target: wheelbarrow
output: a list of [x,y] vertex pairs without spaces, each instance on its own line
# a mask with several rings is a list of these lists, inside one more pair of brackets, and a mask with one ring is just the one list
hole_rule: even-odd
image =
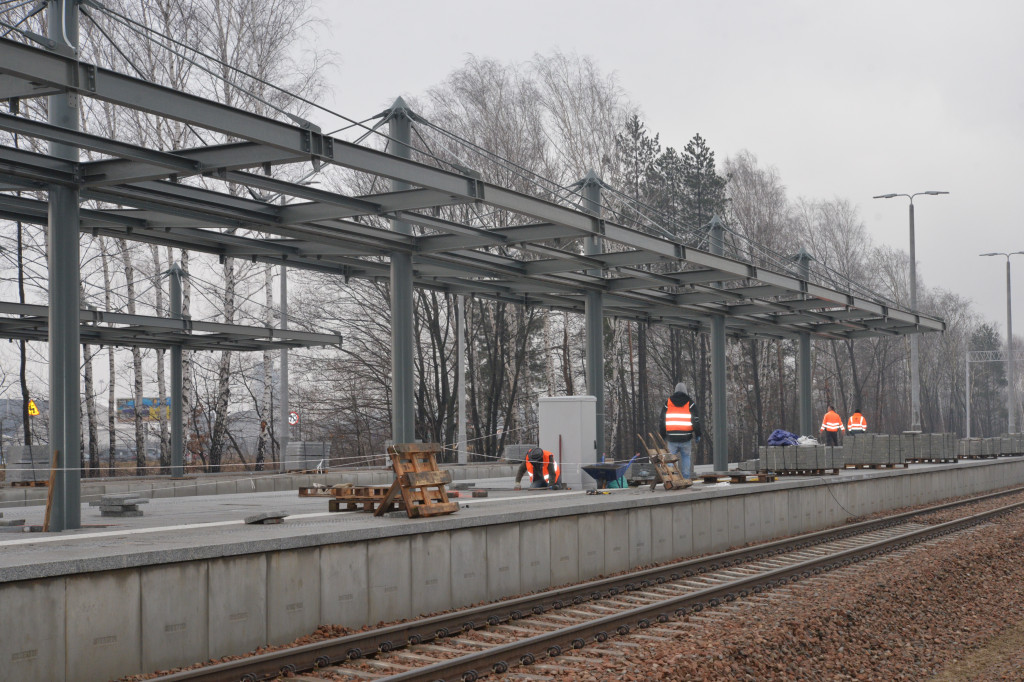
[[581,469],[597,482],[597,489],[603,489],[607,487],[609,482],[617,480],[625,476],[626,471],[633,462],[640,455],[636,454],[630,460],[624,463],[606,462],[591,464],[581,466]]

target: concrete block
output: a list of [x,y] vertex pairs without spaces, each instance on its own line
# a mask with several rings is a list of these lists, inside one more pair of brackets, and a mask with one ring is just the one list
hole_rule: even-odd
[[0,508],[4,508],[25,506],[26,497],[24,488],[4,488],[0,490]]
[[763,540],[761,510],[762,504],[761,499],[762,495],[756,494],[743,495],[744,507],[744,534],[745,542],[757,542]]
[[155,485],[152,491],[152,498],[170,498],[174,497],[175,489],[171,481],[166,479],[161,481]]
[[710,503],[710,551],[716,552],[723,551],[729,548],[730,544],[729,521],[729,498],[711,498]]
[[369,613],[367,623],[374,623],[412,617],[410,605],[412,596],[411,591],[411,570],[410,538],[406,536],[376,540],[369,543],[367,553],[368,580],[367,584]]
[[[128,491],[132,496],[137,497],[151,498],[154,485],[153,482],[132,482],[128,484]],[[104,494],[110,494],[112,493],[106,492]]]
[[604,521],[605,549],[605,569],[607,576],[629,569],[630,545],[627,516],[618,511],[603,513]]
[[237,491],[235,480],[216,480],[215,493],[216,495],[235,494]]
[[672,520],[672,551],[674,559],[684,559],[694,555],[693,527],[693,503],[680,503],[671,506]]
[[310,548],[269,554],[267,558],[267,638],[270,645],[284,644],[315,630],[320,623],[320,573],[319,548]]
[[727,497],[722,499],[726,506],[728,547],[738,547],[746,543],[746,505],[744,499],[746,495],[737,495]]
[[410,549],[414,564],[414,569],[411,573],[411,599],[412,615],[424,615],[448,609],[451,602],[451,538],[449,532],[415,534],[410,539]]
[[368,558],[367,543],[328,544],[320,549],[320,604],[321,620],[325,623],[357,628],[369,623],[368,574]]
[[451,475],[453,481],[464,481],[467,479],[466,470],[466,466],[453,466],[449,467],[445,467],[442,469],[449,471]]
[[601,515],[590,514],[578,516],[578,551],[580,579],[587,580],[605,574],[605,552],[604,519]]
[[487,599],[487,527],[476,527],[452,531],[451,541],[452,551],[452,561],[451,586],[453,606],[463,606],[479,602]]
[[[528,524],[503,524],[486,527],[486,580],[488,599],[495,599],[519,594],[520,592],[543,588],[548,580],[548,576],[543,576],[539,584],[521,584],[521,562],[532,555],[529,543],[524,543],[522,537],[522,526]],[[541,546],[533,545],[533,552],[541,552]]]
[[629,539],[629,567],[634,568],[650,564],[652,554],[651,550],[652,542],[651,515],[650,507],[642,507],[627,510],[627,515]]
[[193,497],[197,495],[197,486],[195,480],[181,480],[179,481],[173,481],[173,497],[177,498],[182,497]]
[[579,539],[578,516],[553,518],[549,523],[550,533],[550,547],[551,585],[556,586],[579,582],[579,551],[580,543]]
[[208,566],[204,561],[148,567],[141,572],[142,648],[142,671],[154,671],[179,666],[188,661],[201,661],[209,659],[209,621],[207,592]]
[[675,556],[673,547],[674,543],[673,532],[673,505],[663,505],[650,508],[651,526],[651,560],[654,564],[672,560]]
[[257,554],[211,560],[208,565],[209,635],[210,658],[242,653],[267,644],[267,560],[265,555]]
[[274,491],[287,491],[296,490],[292,483],[290,476],[284,475],[278,475],[273,479],[274,483]]
[[296,490],[300,487],[312,487],[314,481],[319,479],[319,475],[301,474],[293,474],[290,476],[291,482],[291,489]]
[[692,504],[692,533],[693,555],[698,556],[712,551],[711,510],[711,500],[700,500]]
[[66,640],[67,670],[74,671],[75,682],[105,682],[131,673],[142,672],[141,650],[140,593],[140,576],[137,570],[123,570],[74,576],[66,578],[66,631],[75,634]]
[[262,476],[255,479],[256,492],[261,493],[274,492],[274,482],[272,478]]
[[0,596],[0,679],[7,681],[47,681],[65,680],[65,579],[45,579],[4,584]]
[[551,587],[551,523],[542,519],[519,525],[519,579],[523,592],[528,592],[534,590],[544,590]]

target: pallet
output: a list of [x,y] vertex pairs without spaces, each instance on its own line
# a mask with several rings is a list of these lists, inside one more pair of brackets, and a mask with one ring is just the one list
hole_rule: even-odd
[[459,504],[449,500],[445,486],[452,481],[450,472],[438,469],[435,454],[442,450],[439,444],[396,444],[388,448],[396,478],[388,489],[380,505],[374,512],[375,516],[381,516],[400,495],[409,518],[430,517],[453,513],[459,509]]
[[907,458],[905,463],[956,463],[959,458]]
[[12,487],[46,487],[49,485],[48,481],[12,481],[8,483]]
[[850,469],[872,469],[895,468],[908,468],[908,462],[904,462],[902,463],[846,463],[843,468]]
[[796,469],[777,469],[773,472],[778,476],[805,476],[828,475],[839,475],[840,471],[840,468],[830,468],[826,469],[808,469],[804,470]]
[[737,484],[741,483],[756,482],[764,483],[777,481],[777,476],[775,472],[742,472],[738,471],[734,472],[715,472],[700,475],[699,478],[706,484],[712,484],[726,482]]
[[394,499],[384,504],[391,486],[353,486],[335,490],[331,494],[329,505],[329,512],[352,511],[376,512],[382,509],[381,513],[404,509],[404,499]]
[[963,455],[958,458],[961,459],[974,460],[981,459],[995,459],[1001,456],[1000,455],[990,454],[985,455]]
[[649,432],[649,436],[652,447],[638,434],[638,438],[646,451],[650,461],[654,467],[658,478],[651,483],[651,491],[655,490],[658,483],[663,483],[665,490],[681,490],[691,486],[692,482],[681,474],[678,468],[679,456],[669,452],[667,444],[660,436]]

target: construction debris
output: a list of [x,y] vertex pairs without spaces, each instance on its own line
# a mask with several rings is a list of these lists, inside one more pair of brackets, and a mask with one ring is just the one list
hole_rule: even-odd
[[243,520],[247,524],[258,524],[262,525],[273,524],[280,524],[289,515],[285,512],[279,511],[268,511],[258,513],[247,517]]

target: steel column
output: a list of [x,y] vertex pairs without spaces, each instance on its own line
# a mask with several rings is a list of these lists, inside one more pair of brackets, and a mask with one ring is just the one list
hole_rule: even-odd
[[[603,293],[599,291],[587,291],[585,302],[586,350],[586,375],[587,391],[596,398],[595,444],[598,460],[605,454],[604,429],[604,398]],[[590,171],[582,181],[583,202],[582,211],[601,217],[602,183],[594,172]],[[591,256],[600,254],[603,250],[598,236],[587,236],[584,241],[584,255]],[[588,275],[601,276],[601,270],[589,270]]]
[[[919,368],[919,334],[910,334],[911,354],[911,431],[921,431]],[[915,222],[913,201],[911,197],[909,208],[909,237],[910,259],[910,303],[911,313],[917,313],[916,273]]]
[[[410,252],[391,252],[390,261],[392,336],[392,417],[393,439],[395,443],[412,443],[415,438],[414,402],[414,310],[412,261]],[[411,158],[411,120],[406,102],[398,97],[389,112],[389,151],[395,156],[406,159]],[[411,224],[401,220],[391,220],[391,227],[394,232],[409,235],[413,234]],[[402,191],[411,189],[411,185],[404,181],[392,179],[392,191]]]
[[465,325],[465,299],[464,295],[458,295],[456,299],[457,313],[457,333],[458,337],[457,350],[457,369],[458,433],[457,458],[458,464],[468,464],[466,417],[466,398],[465,375],[466,354]]
[[[279,453],[279,464],[282,472],[287,471],[287,448],[290,436],[289,410],[289,391],[288,348],[283,348],[281,352],[280,367],[280,420],[278,429]],[[288,301],[287,278],[287,267],[282,264],[281,269],[280,296],[280,317],[281,329],[288,329]]]
[[[799,412],[799,429],[800,435],[813,435],[814,420],[812,411],[811,348],[810,332],[800,332],[799,338],[798,376]],[[811,255],[802,248],[795,257],[798,265],[798,274],[805,282],[810,280],[810,268],[809,264],[812,259]]]
[[968,349],[965,353],[965,394],[966,416],[966,438],[970,439],[971,435],[970,408],[971,399],[970,384],[970,350]]
[[[171,478],[183,478],[183,380],[182,347],[179,343],[170,347],[171,366]],[[185,273],[178,263],[174,263],[168,272],[170,279],[170,314],[173,319],[182,319],[182,278]]]
[[[713,443],[713,461],[714,471],[728,471],[727,403],[726,388],[726,352],[725,319],[723,315],[715,314],[711,316],[711,344]],[[710,223],[710,249],[712,254],[721,256],[724,252],[723,225],[718,216],[714,216]]]
[[1007,258],[1006,266],[1007,314],[1007,335],[1008,353],[1007,362],[1008,378],[1007,399],[1008,421],[1008,434],[1016,433],[1016,398],[1015,367],[1013,345],[1011,292],[1011,273],[1010,254]]
[[[80,284],[79,196],[78,189],[54,184],[48,187],[49,201],[48,224],[49,311],[50,449],[58,454],[49,529],[55,531],[80,528],[80,399],[80,341],[79,330]],[[77,53],[79,27],[77,3],[71,0],[49,3],[47,13],[48,37],[57,44]],[[48,97],[48,123],[74,131],[79,130],[79,101],[77,93],[69,91]],[[77,147],[50,141],[49,151],[52,156],[77,163],[79,158]]]

